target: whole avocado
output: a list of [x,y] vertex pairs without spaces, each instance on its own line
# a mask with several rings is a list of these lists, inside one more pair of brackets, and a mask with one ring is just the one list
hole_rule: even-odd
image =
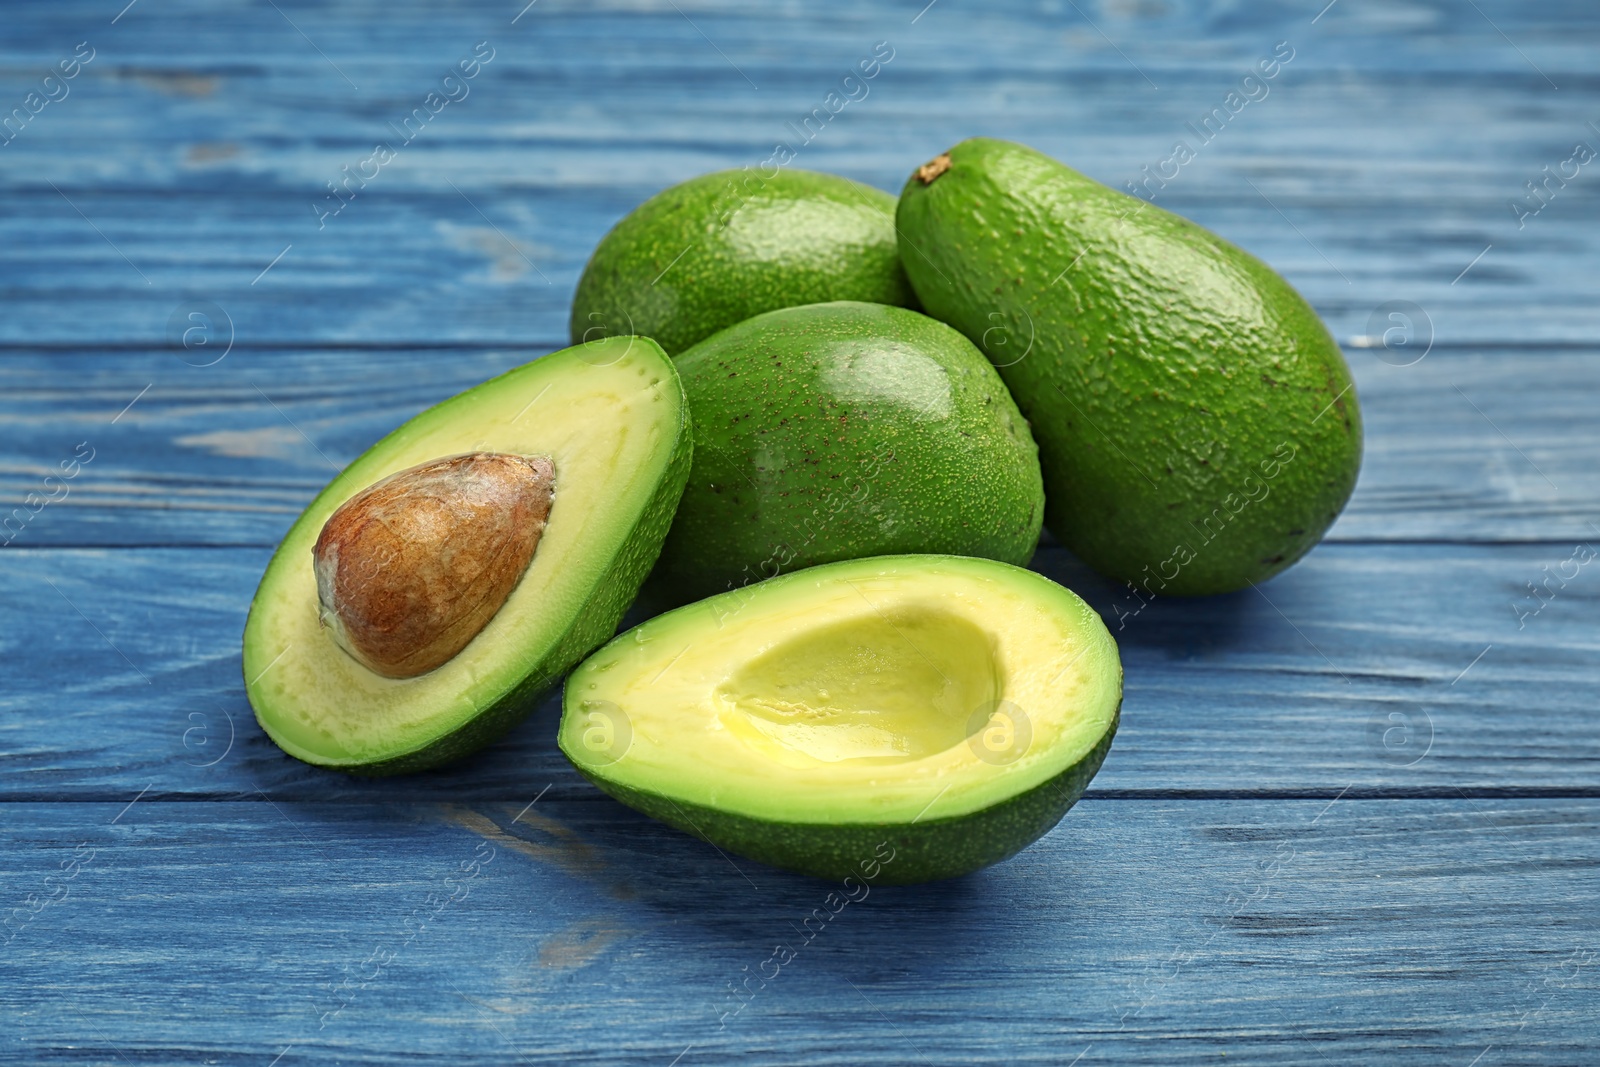
[[1315,545],[1340,512],[1356,483],[1362,450],[1361,421],[1349,371],[1336,344],[1309,305],[1284,279],[1251,255],[1181,217],[1104,186],[1023,145],[980,137],[963,142],[913,173],[902,194],[897,219],[909,277],[926,311],[968,334],[996,364],[1038,440],[1046,488],[1046,526],[1096,570],[1156,594],[1201,595],[1235,590],[1280,573]]
[[835,175],[782,169],[770,177],[757,172],[725,171],[698,176],[655,195],[621,220],[598,244],[578,284],[569,323],[573,344],[613,335],[648,335],[673,355],[718,331],[764,311],[844,299],[914,307],[915,298],[900,263],[894,229],[894,196]]
[[1036,446],[1020,413],[993,367],[960,332],[911,310],[861,302],[835,302],[770,311],[720,332],[678,356],[675,362],[689,399],[695,456],[690,479],[653,578],[654,594],[672,602],[695,599],[801,568],[839,560],[903,553],[944,553],[1026,564],[1034,552],[1041,527],[1044,499]]

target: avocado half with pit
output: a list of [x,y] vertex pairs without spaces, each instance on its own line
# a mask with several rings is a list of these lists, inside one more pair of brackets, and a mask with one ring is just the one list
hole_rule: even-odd
[[1081,795],[1108,752],[1119,717],[1122,675],[1116,645],[1097,614],[1072,592],[1031,571],[987,559],[907,554],[825,564],[715,596],[657,617],[620,636],[590,657],[567,679],[559,744],[578,770],[606,793],[648,815],[739,855],[810,875],[900,884],[955,877],[1007,858],[1049,831]]
[[460,757],[494,740],[526,713],[549,685],[612,635],[659,553],[691,466],[687,400],[671,360],[649,339],[620,336],[580,345],[534,360],[423,412],[381,440],[336,477],[293,525],[267,567],[246,622],[242,657],[248,695],[262,728],[286,753],[309,763],[375,775],[418,770]]

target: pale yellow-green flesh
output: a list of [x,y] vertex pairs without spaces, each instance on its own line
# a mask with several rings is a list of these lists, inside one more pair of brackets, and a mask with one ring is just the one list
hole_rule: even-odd
[[[677,388],[665,378],[660,356],[624,337],[556,353],[518,368],[422,413],[358,458],[316,499],[288,533],[263,578],[245,631],[244,667],[249,693],[263,726],[280,746],[296,757],[324,764],[364,764],[417,750],[466,722],[521,681],[568,629],[612,559],[659,478],[681,418]],[[384,477],[427,460],[477,450],[551,456],[555,467],[555,499],[534,559],[501,610],[460,654],[435,671],[410,679],[385,679],[356,662],[319,626],[311,550],[326,519],[346,499]]]
[[[1121,672],[1115,644],[1096,614],[1072,593],[1031,572],[991,561],[942,556],[902,556],[860,560],[814,568],[688,606],[650,621],[595,653],[569,680],[560,745],[581,767],[620,785],[734,813],[788,822],[906,822],[975,812],[1041,783],[1082,759],[1111,727],[1120,700]],[[1032,735],[1021,755],[1009,760],[1018,730]]]

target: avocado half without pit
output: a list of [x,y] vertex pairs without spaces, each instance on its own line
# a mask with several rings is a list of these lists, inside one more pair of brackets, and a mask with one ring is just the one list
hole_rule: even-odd
[[559,743],[579,771],[622,803],[729,851],[804,874],[899,884],[957,877],[1011,856],[1050,830],[1079,797],[1108,752],[1120,711],[1122,672],[1115,643],[1097,614],[1071,592],[1032,571],[985,559],[935,555],[864,558],[807,568],[668,612],[618,637],[590,657],[567,681]]
[[547,687],[612,635],[659,552],[691,466],[687,401],[672,361],[649,339],[619,336],[569,348],[524,365],[423,412],[377,443],[336,477],[294,524],[267,567],[245,626],[243,661],[248,696],[264,730],[288,754],[310,763],[374,775],[419,770],[462,756],[494,740],[526,713]]

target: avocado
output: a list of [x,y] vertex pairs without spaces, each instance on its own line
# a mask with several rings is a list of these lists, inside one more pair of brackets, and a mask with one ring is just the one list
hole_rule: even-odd
[[900,263],[894,228],[894,196],[834,175],[783,169],[771,176],[743,171],[716,172],[695,178],[656,194],[620,221],[598,244],[578,283],[570,320],[572,343],[614,334],[637,334],[651,337],[673,356],[723,328],[770,309],[844,299],[913,306],[915,299]]
[[906,268],[925,309],[973,339],[997,366],[1038,439],[1046,489],[1046,526],[1068,547],[1100,572],[1158,594],[1207,595],[1237,589],[1280,573],[1315,545],[1340,512],[1356,482],[1362,450],[1361,421],[1349,371],[1337,346],[1309,304],[1282,278],[1253,256],[1183,218],[1102,185],[1027,147],[998,140],[972,138],[919,169],[907,183],[897,212]]
[[984,559],[933,555],[908,555],[844,561],[789,574],[662,614],[610,642],[572,673],[565,688],[558,744],[579,771],[610,796],[659,820],[742,856],[817,877],[896,885],[955,877],[1010,857],[1052,828],[1079,797],[1105,757],[1119,720],[1122,672],[1115,643],[1098,616],[1071,592],[1031,571]]
[[692,462],[687,400],[670,359],[650,339],[617,337],[567,349],[523,365],[416,415],[355,460],[312,501],[273,555],[251,606],[242,644],[248,696],[263,729],[285,752],[309,763],[373,775],[414,771],[452,760],[493,741],[529,710],[542,691],[612,635],[658,554]]
[[696,459],[652,585],[666,603],[681,603],[802,567],[864,556],[910,553],[972,554],[1025,565],[1035,550],[1043,518],[1043,491],[1036,447],[1025,422],[993,367],[961,333],[912,310],[859,302],[834,302],[771,311],[723,330],[675,358],[692,411]]

